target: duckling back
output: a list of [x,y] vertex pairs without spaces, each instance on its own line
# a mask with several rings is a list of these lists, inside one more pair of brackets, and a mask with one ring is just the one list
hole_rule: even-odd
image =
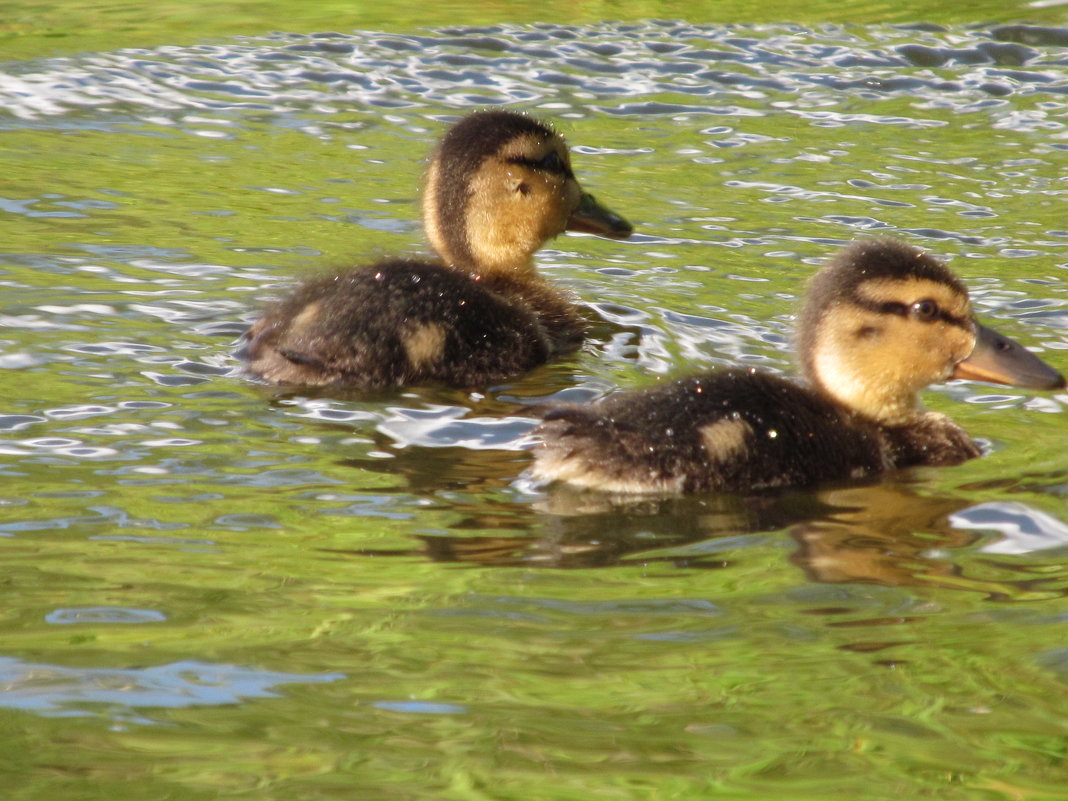
[[688,378],[647,390],[618,393],[596,404],[559,406],[548,412],[535,432],[543,440],[535,451],[534,478],[565,481],[577,486],[622,493],[641,492],[673,493],[703,491],[745,492],[873,476],[891,467],[890,447],[878,426],[844,412],[837,404],[773,374],[735,368]]
[[516,303],[514,291],[495,292],[493,285],[430,262],[397,259],[336,274],[325,274],[309,281],[267,311],[250,329],[244,355],[252,372],[270,382],[309,385],[342,385],[360,389],[376,389],[438,381],[460,386],[476,386],[503,380],[537,366],[559,351],[576,347],[581,341],[586,323],[574,308],[552,291],[534,292],[531,301]]

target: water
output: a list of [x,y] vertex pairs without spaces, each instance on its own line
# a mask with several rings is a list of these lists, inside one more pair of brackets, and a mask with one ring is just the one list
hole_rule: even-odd
[[[1049,799],[1065,797],[1068,547],[1067,397],[967,383],[933,389],[926,399],[984,441],[989,454],[960,468],[909,472],[879,484],[757,499],[706,497],[626,503],[531,484],[524,476],[534,408],[725,363],[789,371],[792,315],[803,279],[840,244],[862,234],[893,234],[951,258],[986,321],[1068,369],[1068,233],[1063,214],[1068,55],[1064,28],[999,25],[715,25],[641,21],[622,23],[439,26],[387,33],[270,34],[197,45],[103,51],[5,63],[0,79],[2,468],[0,499],[3,769],[13,799],[202,799],[222,797],[435,799],[844,798]],[[263,305],[309,269],[422,248],[416,197],[425,154],[450,119],[489,104],[523,109],[553,121],[569,137],[580,181],[639,227],[629,242],[562,236],[538,257],[544,273],[575,293],[598,323],[585,349],[510,383],[473,392],[428,387],[370,397],[278,391],[239,376],[232,346]]]

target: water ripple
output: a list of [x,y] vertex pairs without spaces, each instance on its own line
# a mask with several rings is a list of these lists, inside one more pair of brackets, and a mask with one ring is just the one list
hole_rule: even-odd
[[[971,104],[1015,93],[1043,95],[1059,104],[1068,89],[1065,64],[1057,48],[1066,31],[1017,26],[959,31],[824,26],[801,37],[793,26],[752,28],[652,23],[634,25],[604,24],[578,31],[555,25],[540,31],[506,24],[487,28],[450,28],[424,35],[281,34],[237,40],[236,44],[126,51],[41,60],[0,77],[0,118],[39,119],[113,110],[112,125],[122,126],[130,109],[156,110],[160,124],[167,125],[191,111],[261,110],[339,115],[339,122],[362,110],[420,107],[430,102],[446,107],[521,102],[538,103],[575,92],[582,105],[592,102],[622,114],[676,114],[715,113],[724,106],[760,99],[798,107],[851,105],[851,95],[879,100],[904,94],[931,103]],[[712,99],[704,104],[670,102],[672,93]],[[619,102],[635,95],[661,96],[641,103]]]

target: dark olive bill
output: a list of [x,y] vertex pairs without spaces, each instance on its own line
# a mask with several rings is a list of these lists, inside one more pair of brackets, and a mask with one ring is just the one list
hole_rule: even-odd
[[1065,389],[1066,383],[1065,378],[1030,351],[1015,341],[987,327],[976,324],[977,338],[975,348],[969,357],[956,365],[952,378],[982,381],[1031,389]]
[[626,220],[599,203],[591,194],[584,194],[579,206],[571,216],[566,226],[566,230],[571,231],[596,234],[610,238],[625,239],[633,233],[633,226]]

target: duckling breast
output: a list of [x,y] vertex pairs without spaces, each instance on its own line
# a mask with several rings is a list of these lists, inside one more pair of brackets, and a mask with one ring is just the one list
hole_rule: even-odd
[[945,415],[934,412],[921,412],[915,419],[904,425],[884,428],[884,433],[888,441],[895,468],[905,468],[919,466],[955,466],[983,454],[977,443],[958,425]]

